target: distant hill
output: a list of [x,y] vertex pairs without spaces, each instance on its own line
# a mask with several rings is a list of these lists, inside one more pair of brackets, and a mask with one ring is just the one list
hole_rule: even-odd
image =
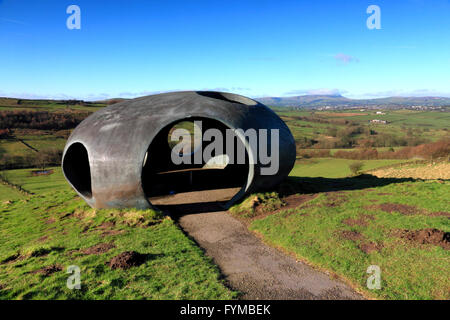
[[254,99],[269,106],[280,107],[292,107],[315,108],[328,106],[337,108],[356,107],[375,107],[394,108],[418,106],[433,107],[450,106],[450,98],[442,97],[394,97],[371,99],[351,99],[338,95],[301,95],[303,96],[281,97],[269,97],[257,98]]
[[126,100],[130,100],[129,99],[121,98],[112,98],[110,99],[100,100],[96,100],[95,103],[99,103],[109,105],[121,102]]

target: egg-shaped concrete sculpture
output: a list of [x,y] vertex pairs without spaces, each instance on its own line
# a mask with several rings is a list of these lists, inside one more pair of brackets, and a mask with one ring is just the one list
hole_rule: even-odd
[[[152,207],[151,198],[175,193],[237,187],[239,191],[227,202],[228,206],[245,195],[261,188],[268,188],[277,184],[288,175],[295,161],[295,144],[292,134],[286,125],[271,109],[252,99],[229,93],[202,91],[191,91],[159,94],[128,100],[108,106],[92,114],[78,125],[69,137],[63,153],[62,167],[64,175],[70,184],[83,199],[93,208],[121,208],[132,207],[143,209]],[[168,139],[175,126],[184,121],[191,121],[200,124],[203,134],[209,130],[215,134],[223,134],[224,141],[216,141],[224,144],[223,150],[211,152],[209,158],[202,155],[213,138],[200,140],[200,147],[195,147],[191,154],[175,154],[192,159],[180,164],[173,161],[174,151]],[[226,149],[226,139],[231,139],[235,142],[230,149]],[[240,160],[235,158],[239,150],[245,150],[245,156],[240,156]],[[256,133],[258,139],[252,141],[251,135]],[[267,170],[267,166],[272,166],[272,170]]]

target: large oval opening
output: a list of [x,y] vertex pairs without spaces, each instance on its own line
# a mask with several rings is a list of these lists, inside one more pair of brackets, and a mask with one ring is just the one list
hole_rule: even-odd
[[82,143],[76,142],[69,146],[66,152],[64,157],[62,166],[64,174],[67,179],[76,190],[82,195],[88,198],[92,198],[91,177],[88,153],[86,149]]
[[245,146],[233,130],[221,122],[213,119],[205,118],[190,118],[177,121],[167,126],[159,132],[150,145],[143,160],[142,177],[142,185],[146,196],[152,205],[159,207],[182,208],[183,213],[189,212],[190,207],[198,212],[209,206],[223,205],[228,202],[246,186],[249,174],[249,160]]

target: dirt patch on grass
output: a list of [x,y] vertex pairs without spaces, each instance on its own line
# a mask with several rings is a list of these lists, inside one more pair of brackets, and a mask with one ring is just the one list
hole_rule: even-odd
[[281,200],[283,200],[285,204],[280,210],[284,210],[298,207],[301,205],[314,199],[319,195],[317,194],[294,194],[296,195],[291,195],[286,197]]
[[122,234],[126,231],[124,230],[106,230],[102,232],[101,235],[102,238],[107,237],[105,236],[116,235]]
[[412,230],[401,230],[397,233],[399,237],[408,241],[420,244],[430,244],[434,245],[439,246],[446,250],[450,250],[450,232],[446,232],[436,229],[428,228],[426,229],[416,230],[410,231]]
[[50,237],[46,235],[44,236],[43,236],[37,239],[38,242],[44,242]]
[[37,270],[31,272],[31,273],[36,274],[38,273],[44,275],[44,276],[48,276],[56,272],[62,271],[63,270],[62,266],[54,264],[56,265],[53,265],[47,266]]
[[121,253],[113,258],[107,263],[110,268],[115,269],[119,268],[122,269],[127,269],[136,266],[138,266],[144,263],[146,259],[146,255],[133,251],[127,251],[122,253]]
[[344,239],[354,241],[361,240],[364,238],[363,235],[356,231],[352,231],[344,230],[345,231],[341,231],[340,236]]
[[277,212],[284,207],[286,203],[279,197],[278,193],[274,192],[264,193],[255,194],[245,199],[240,203],[233,206],[229,209],[230,213],[241,219],[244,221],[251,221],[255,219],[259,219]]
[[[303,205],[312,200],[318,196],[318,194],[294,194],[282,198],[278,198],[276,201],[272,201],[272,199],[269,199],[269,203],[265,203],[267,199],[262,199],[257,196],[255,196],[247,200],[245,205],[248,209],[241,212],[240,211],[238,215],[234,215],[247,225],[253,221],[258,220],[277,213],[302,206],[302,208],[306,208],[307,205]],[[292,212],[285,216],[288,217],[296,212]]]
[[373,252],[380,251],[383,247],[382,245],[374,242],[364,242],[359,245],[360,250],[367,254],[369,254]]
[[48,224],[52,224],[56,222],[56,220],[52,218],[50,218],[46,220],[45,223]]
[[396,212],[406,215],[422,214],[426,212],[422,209],[418,208],[417,207],[403,204],[389,203],[385,203],[377,206],[376,207],[376,208],[389,213]]
[[360,233],[356,231],[353,231],[345,230],[340,232],[340,237],[343,239],[354,241],[354,242],[359,243],[358,248],[366,254],[369,254],[376,251],[380,251],[383,247],[383,245],[382,244],[369,241],[366,240],[364,236]]
[[377,193],[378,196],[385,196],[394,195],[392,193]]
[[98,244],[83,250],[81,252],[87,255],[91,255],[93,254],[98,255],[107,252],[112,249],[116,247],[113,243],[100,243]]
[[111,221],[106,221],[108,222],[104,222],[98,226],[91,228],[89,225],[85,225],[83,229],[82,233],[85,234],[92,231],[99,231],[101,232],[100,236],[103,238],[107,236],[113,235],[117,235],[121,234],[125,232],[125,230],[118,230],[113,228],[116,226],[116,223]]
[[121,234],[125,232],[126,231],[122,230],[112,229],[116,226],[115,222],[104,222],[95,229],[97,229],[101,231],[101,237],[105,238],[104,237],[112,235],[117,235]]
[[344,192],[340,191],[335,191],[337,192],[328,192],[326,193],[327,197],[327,201],[324,205],[327,207],[337,207],[346,202],[348,198],[346,194]]
[[375,218],[374,216],[370,215],[360,215],[359,217],[355,219],[351,218],[348,218],[342,221],[345,224],[349,226],[368,226],[369,222],[374,220]]
[[450,217],[450,212],[441,211],[437,212],[430,212],[424,209],[409,205],[402,204],[388,203],[384,203],[379,205],[374,205],[365,207],[365,209],[370,210],[381,210],[389,213],[396,212],[400,213],[404,215],[425,215],[433,217]]

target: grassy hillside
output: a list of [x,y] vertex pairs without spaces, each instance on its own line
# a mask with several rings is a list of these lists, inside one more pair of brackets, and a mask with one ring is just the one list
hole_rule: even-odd
[[[7,186],[0,184],[0,299],[229,299],[237,295],[225,287],[218,270],[195,243],[184,235],[171,219],[151,210],[144,211],[92,210],[65,184],[59,168],[52,168],[56,172],[49,176],[29,177],[29,170],[15,170],[7,172],[8,179],[37,194],[30,196],[26,196]],[[69,276],[66,272],[69,265],[78,265],[81,270],[81,290],[71,290],[67,288],[66,281]],[[129,269],[114,268],[109,262],[121,253],[135,250],[139,259],[123,266]]]
[[[277,200],[274,196],[258,195],[247,198],[257,197],[258,201],[252,200],[251,204],[246,200],[233,208],[232,212],[247,221],[249,228],[255,232],[267,243],[294,255],[299,259],[330,272],[347,281],[369,297],[388,299],[450,299],[450,205],[450,182],[446,180],[426,180],[406,178],[380,178],[370,175],[346,177],[347,171],[339,159],[320,159],[318,163],[308,166],[298,162],[287,181],[279,191],[287,197]],[[369,290],[365,284],[369,276],[366,272],[370,265],[378,265],[381,270],[381,290]],[[414,164],[415,168],[422,167],[425,171],[431,168],[426,164]],[[367,161],[366,169],[376,165]]]

